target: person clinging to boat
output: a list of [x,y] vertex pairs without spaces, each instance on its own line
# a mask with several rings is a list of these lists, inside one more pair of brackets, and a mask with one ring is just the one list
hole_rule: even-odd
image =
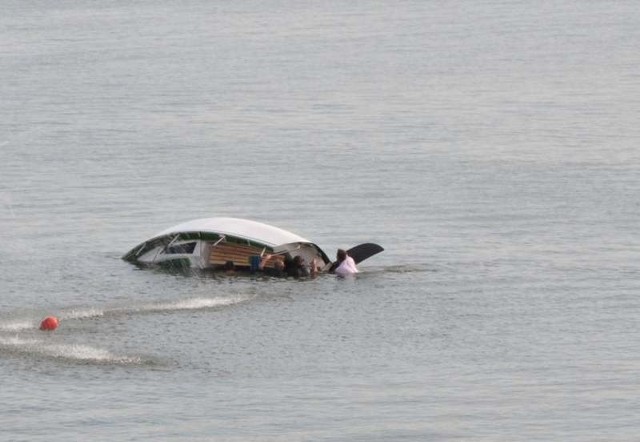
[[285,262],[287,273],[287,275],[295,278],[299,278],[306,277],[310,276],[310,272],[306,265],[305,266],[305,261],[303,257],[297,254],[290,262]]
[[320,269],[316,259],[313,259],[308,268],[303,257],[299,255],[292,258],[288,257],[284,257],[281,255],[267,254],[260,260],[259,269],[268,276],[303,278],[317,275]]
[[359,272],[357,268],[354,260],[346,251],[342,249],[337,249],[336,260],[331,267],[330,271],[340,276],[345,276],[354,274]]
[[[312,259],[311,263],[307,266],[304,258],[300,254],[293,257],[276,254],[266,254],[261,258],[258,269],[268,276],[301,278],[314,277],[323,271],[321,266],[316,258]],[[330,267],[328,272],[343,277],[359,273],[354,259],[344,249],[337,249],[336,260]]]
[[262,258],[259,265],[259,270],[265,274],[269,276],[278,277],[286,277],[287,275],[284,258],[282,255],[265,254]]

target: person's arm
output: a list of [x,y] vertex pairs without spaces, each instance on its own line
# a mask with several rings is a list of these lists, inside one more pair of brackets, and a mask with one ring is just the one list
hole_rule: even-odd
[[315,277],[319,272],[321,270],[317,262],[317,259],[315,258],[311,260],[310,267],[310,275],[311,277]]
[[266,265],[271,259],[274,256],[270,254],[266,254],[261,260],[259,264],[259,269],[262,270],[263,270]]

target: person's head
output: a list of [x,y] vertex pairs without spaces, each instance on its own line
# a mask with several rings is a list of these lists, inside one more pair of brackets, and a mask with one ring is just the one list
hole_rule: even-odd
[[294,267],[300,267],[304,265],[304,259],[299,255],[298,255],[294,257],[293,261]]
[[346,251],[342,249],[338,249],[337,252],[336,257],[338,262],[341,262],[345,260],[347,256],[347,252]]

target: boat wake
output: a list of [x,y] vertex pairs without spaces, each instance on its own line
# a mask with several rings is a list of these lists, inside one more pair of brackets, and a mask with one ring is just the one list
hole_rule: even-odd
[[135,356],[119,355],[108,350],[94,347],[89,345],[78,344],[52,343],[35,338],[25,339],[15,336],[13,337],[0,337],[0,354],[17,356],[38,357],[50,358],[62,361],[91,364],[130,365],[147,365],[155,362],[150,358],[144,358],[140,356]]
[[39,325],[37,321],[33,320],[26,319],[24,320],[15,320],[4,322],[0,322],[0,332],[16,332],[29,329],[36,329]]
[[190,310],[203,310],[217,308],[226,306],[230,306],[248,301],[255,296],[245,296],[239,295],[226,298],[193,298],[169,302],[159,303],[152,303],[128,309],[114,309],[112,313],[123,313],[127,314],[144,313],[159,313],[175,311]]
[[[189,298],[180,300],[164,302],[150,303],[120,307],[102,308],[77,308],[65,309],[61,311],[56,315],[61,322],[76,321],[106,317],[174,312],[189,310],[201,310],[214,309],[239,304],[253,299],[256,295],[236,295],[236,296],[221,298]],[[0,320],[0,332],[17,332],[38,329],[40,323],[38,318],[23,318],[21,319]]]
[[63,342],[71,336],[77,338],[77,328],[85,328],[86,321],[126,316],[217,309],[242,303],[250,300],[256,296],[243,295],[220,298],[191,298],[161,302],[154,302],[107,308],[76,308],[64,309],[56,315],[60,321],[60,328],[54,332],[39,332],[40,318],[30,317],[4,320],[0,317],[0,355],[23,357],[43,358],[83,364],[136,365],[159,365],[158,359],[150,357],[128,355],[82,343],[69,343]]

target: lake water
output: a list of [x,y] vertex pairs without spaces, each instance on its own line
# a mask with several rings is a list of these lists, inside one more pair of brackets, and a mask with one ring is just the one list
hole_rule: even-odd
[[[314,440],[634,441],[640,431],[640,124],[640,11],[636,1],[307,1],[72,1],[3,0],[0,27],[0,439],[5,440]],[[363,263],[357,279],[344,281],[328,275],[307,281],[212,277],[140,270],[119,258],[132,247],[160,230],[190,219],[214,216],[250,218],[279,226],[313,240],[332,256],[337,248],[373,241],[387,250]],[[54,314],[62,321],[55,333],[36,330],[43,317]]]

